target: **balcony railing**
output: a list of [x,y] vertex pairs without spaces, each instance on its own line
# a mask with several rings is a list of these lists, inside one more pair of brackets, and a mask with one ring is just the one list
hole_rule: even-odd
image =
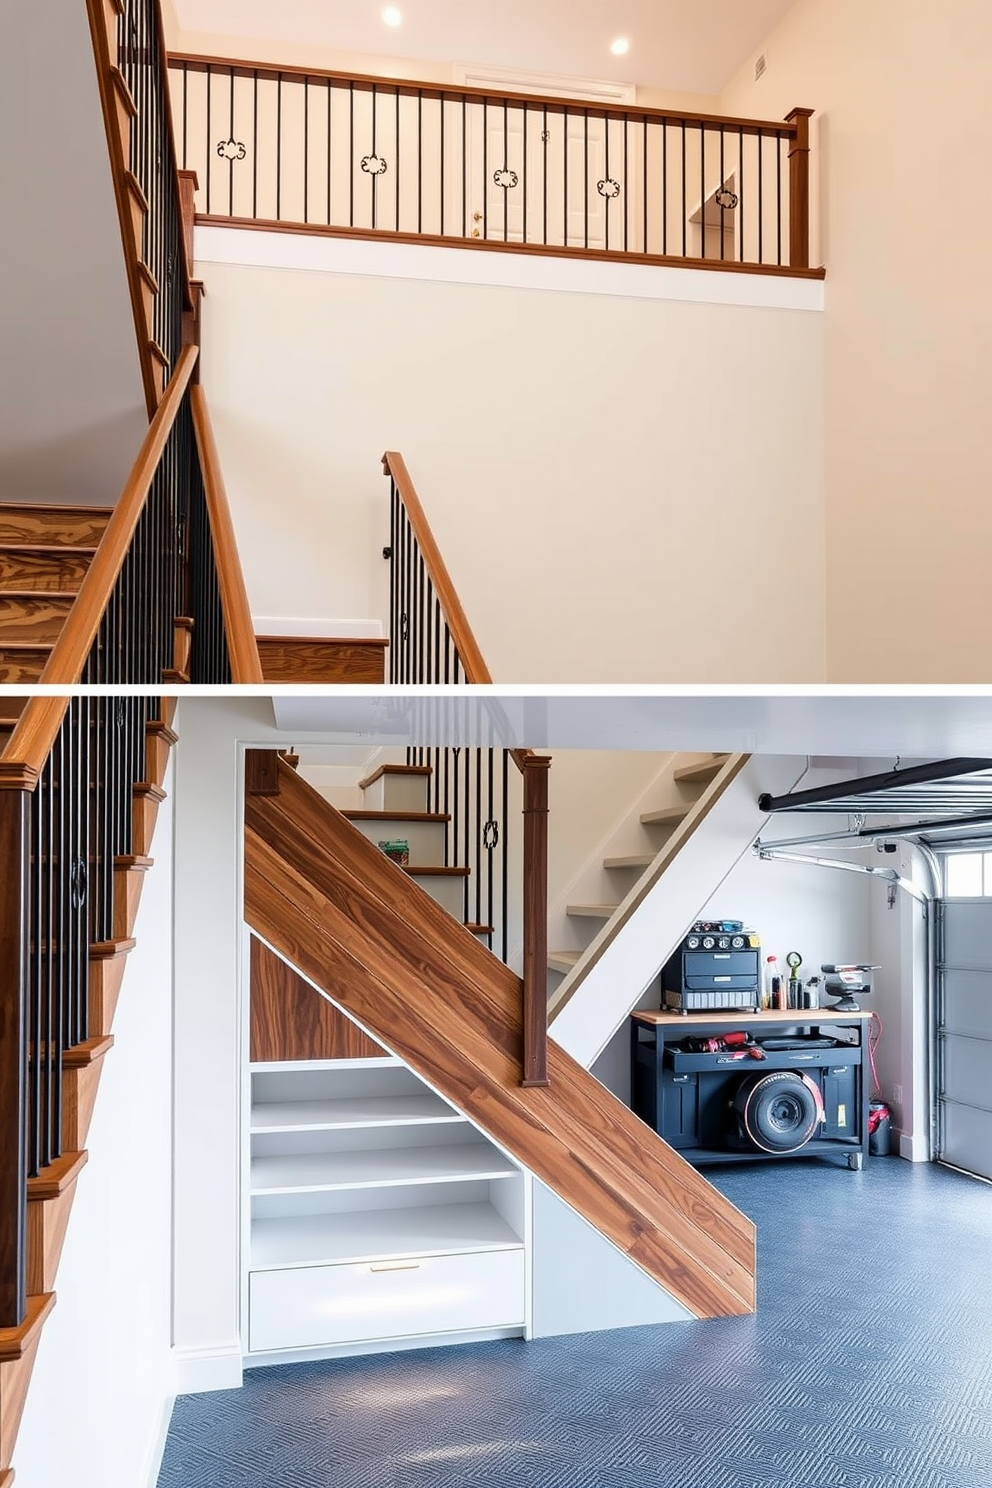
[[610,257],[752,271],[821,274],[809,266],[809,110],[796,108],[782,123],[726,118],[469,88],[459,89],[323,71],[303,71],[175,53],[170,59],[177,143],[181,164],[198,175],[197,210],[207,221],[253,223],[358,236],[370,235],[570,255]]

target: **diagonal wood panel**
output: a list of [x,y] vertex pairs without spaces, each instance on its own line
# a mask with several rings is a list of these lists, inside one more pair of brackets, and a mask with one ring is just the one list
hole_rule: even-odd
[[252,928],[505,1147],[699,1317],[749,1312],[754,1306],[754,1233],[752,1224],[578,1064],[552,1042],[550,1088],[520,1088],[521,982],[288,768],[280,765],[278,797],[249,797],[246,810],[246,916]]

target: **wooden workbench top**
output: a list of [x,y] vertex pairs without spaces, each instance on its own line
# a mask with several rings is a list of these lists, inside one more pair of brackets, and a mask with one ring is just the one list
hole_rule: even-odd
[[833,1023],[847,1024],[871,1018],[871,1011],[862,1007],[859,1011],[837,1011],[832,1008],[810,1009],[770,1010],[757,1012],[737,1011],[691,1012],[684,1014],[667,1010],[638,1010],[631,1014],[632,1019],[650,1026],[664,1025],[690,1028],[695,1024],[701,1024],[748,1028],[774,1023],[779,1024],[801,1025]]

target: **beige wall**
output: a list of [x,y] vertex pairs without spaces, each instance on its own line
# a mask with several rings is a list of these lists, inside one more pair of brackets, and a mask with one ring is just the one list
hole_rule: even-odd
[[823,676],[822,510],[820,404],[821,316],[815,313],[281,269],[202,263],[209,312],[204,317],[203,379],[210,401],[254,613],[338,618],[384,615],[382,544],[388,540],[387,487],[378,468],[383,449],[403,451],[482,649],[498,681],[610,682],[821,680]]
[[992,151],[992,117],[986,100],[992,53],[992,4],[987,0],[799,0],[765,44],[768,71],[755,85],[752,58],[720,97],[723,111],[776,118],[796,104],[814,107],[819,168],[815,194],[819,249],[827,268],[825,331],[825,437],[828,675],[834,681],[989,681],[987,584],[992,547],[992,446],[986,431],[992,398],[992,312],[988,252],[992,226],[992,196],[984,187]]

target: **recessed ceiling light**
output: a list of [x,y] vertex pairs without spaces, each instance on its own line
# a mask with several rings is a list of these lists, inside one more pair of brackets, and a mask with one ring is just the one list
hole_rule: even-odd
[[619,37],[612,42],[610,46],[611,53],[616,56],[621,56],[626,54],[629,50],[630,43],[628,38],[624,37]]
[[382,13],[382,20],[387,26],[394,27],[399,27],[402,23],[402,13],[396,6],[387,6]]

